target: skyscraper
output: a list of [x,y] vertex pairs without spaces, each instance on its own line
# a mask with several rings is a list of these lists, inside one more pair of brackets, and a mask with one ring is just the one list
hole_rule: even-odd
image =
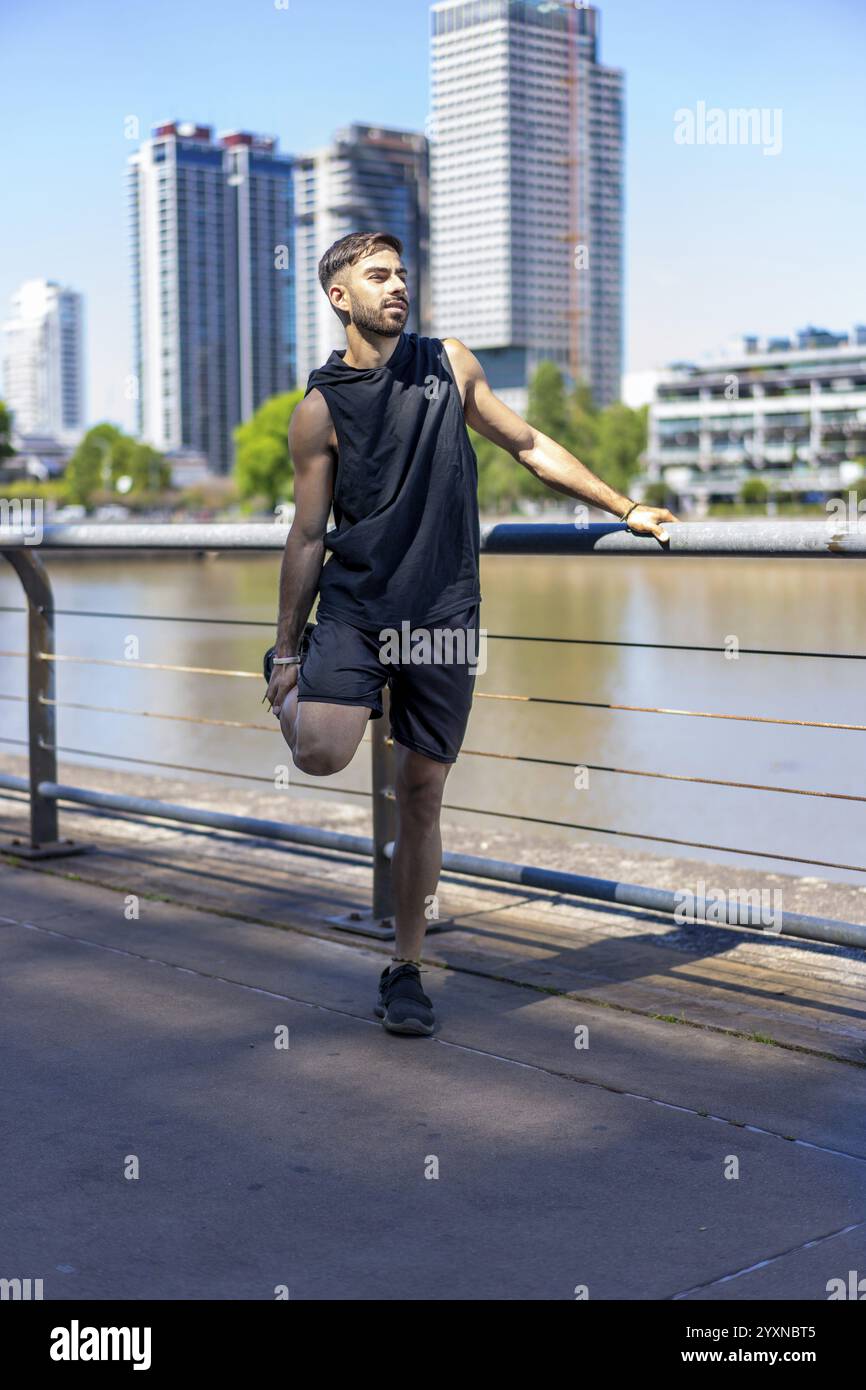
[[13,416],[13,426],[16,436],[47,436],[65,444],[76,444],[84,429],[83,302],[81,294],[44,278],[24,281],[12,298],[14,317],[3,324],[3,396]]
[[404,245],[403,258],[408,270],[411,310],[406,331],[429,332],[429,268],[428,151],[426,138],[419,132],[354,124],[338,131],[333,144],[297,158],[295,169],[295,206],[296,210],[298,378],[303,384],[312,369],[323,363],[333,349],[345,347],[345,335],[319,284],[317,269],[322,254],[338,239],[354,231],[383,230],[397,235]]
[[129,161],[133,291],[134,369],[132,383],[138,404],[138,431],[146,441],[167,452],[205,455],[213,471],[227,472],[233,459],[231,430],[271,394],[290,389],[294,379],[292,304],[292,160],[276,154],[274,139],[235,131],[213,140],[211,127],[172,122],[159,125]]
[[229,226],[228,250],[234,296],[229,317],[230,340],[237,343],[238,359],[237,386],[239,393],[237,417],[246,420],[264,399],[293,387],[296,378],[294,317],[293,160],[275,155],[276,141],[270,137],[258,137],[239,131],[221,136],[226,153]]
[[587,381],[598,405],[618,399],[622,361],[624,160],[624,74],[598,63],[599,14],[595,8],[559,0],[442,0],[432,6],[431,187],[431,270],[434,332],[459,337],[479,356],[493,388],[518,409],[525,406],[527,384],[540,360],[555,361],[569,382]]

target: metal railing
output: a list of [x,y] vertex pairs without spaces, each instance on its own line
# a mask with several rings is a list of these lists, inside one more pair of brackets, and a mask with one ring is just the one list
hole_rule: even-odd
[[[272,630],[274,624],[208,616],[133,614],[55,608],[50,580],[37,550],[282,551],[287,533],[285,526],[262,524],[126,524],[45,526],[36,543],[24,530],[0,526],[0,549],[18,573],[27,598],[28,652],[0,652],[28,660],[28,696],[0,695],[0,699],[28,701],[28,739],[20,742],[29,749],[29,777],[0,776],[0,788],[29,795],[31,844],[14,847],[22,857],[46,857],[80,850],[58,834],[58,803],[64,803],[302,844],[373,859],[372,914],[352,913],[338,924],[381,937],[392,934],[391,864],[396,833],[393,743],[388,732],[388,688],[383,689],[384,719],[371,721],[371,792],[327,785],[321,789],[372,798],[372,837],[171,804],[147,798],[91,790],[57,781],[57,752],[94,755],[93,749],[72,749],[57,745],[56,710],[63,707],[273,733],[273,724],[214,719],[56,700],[56,671],[63,661],[261,680],[259,672],[78,657],[55,651],[55,619],[61,615],[259,626]],[[836,528],[821,522],[680,523],[670,526],[670,544],[662,547],[654,539],[635,537],[619,524],[576,525],[544,522],[495,524],[482,527],[482,553],[519,555],[762,556],[861,558],[866,554],[866,537],[856,528]],[[746,903],[714,904],[711,918],[699,900],[686,894],[477,856],[445,851],[442,868],[459,875],[521,885],[720,924],[764,927],[760,912]],[[443,808],[524,822],[820,867],[866,872],[866,866],[803,858],[780,851],[713,844],[444,802]],[[484,691],[474,698],[568,707],[866,732],[866,725],[490,692]],[[584,763],[590,770],[670,781],[863,803],[865,796]],[[866,946],[866,926],[784,911],[774,924],[773,932],[852,946]],[[725,651],[721,646],[495,634],[496,640],[710,652]],[[460,755],[571,769],[568,761],[464,748]],[[791,651],[774,648],[740,648],[743,653],[864,661],[866,653]],[[120,756],[119,760],[195,772],[214,770]],[[272,782],[250,774],[223,772],[227,776]]]

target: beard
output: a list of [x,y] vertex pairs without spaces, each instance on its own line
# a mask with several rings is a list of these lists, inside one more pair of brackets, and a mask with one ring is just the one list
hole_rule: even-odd
[[352,302],[352,321],[359,329],[374,333],[387,338],[399,336],[403,329],[408,318],[408,308],[402,309],[399,315],[394,309],[371,308],[363,304]]

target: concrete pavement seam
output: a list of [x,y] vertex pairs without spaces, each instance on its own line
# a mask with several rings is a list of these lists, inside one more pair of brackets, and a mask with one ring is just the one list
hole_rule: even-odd
[[[612,1001],[582,995],[572,991],[555,990],[538,984],[470,968],[466,965],[456,966],[428,959],[426,963],[437,968],[485,979],[542,994],[550,995],[648,1020],[673,1023],[700,1031],[766,1044],[747,1031],[719,1026],[708,1022],[682,1018],[675,1019]],[[280,923],[264,918],[254,917],[247,913],[232,912],[210,905],[203,906],[158,894],[141,893],[140,896],[150,901],[157,901],[195,912],[201,912],[229,920],[245,922],[336,944],[335,937],[324,932],[295,924]],[[772,1038],[770,1044],[780,1049],[843,1065],[865,1069],[866,1062],[809,1046]],[[116,893],[127,893],[134,890],[81,875],[63,873],[40,865],[22,864],[13,867],[44,874],[50,878],[78,882]],[[357,942],[346,939],[344,943],[348,948],[375,949],[373,939]]]
[[856,1222],[778,1253],[738,1270],[670,1296],[671,1301],[683,1300],[695,1294],[728,1282],[760,1269],[765,1268],[792,1254],[819,1246],[835,1238],[866,1227],[866,1220]]
[[[703,1119],[707,1119],[749,1132],[814,1150],[829,1156],[844,1158],[866,1164],[866,1155],[835,1149],[749,1123],[679,1105],[644,1093],[638,1093],[600,1081],[494,1053],[485,1049],[434,1036],[429,1040],[439,1045],[508,1064],[575,1085],[582,1085]],[[381,1022],[336,1007],[317,1003],[197,969],[180,965],[133,951],[61,932],[40,924],[0,916],[0,922],[55,937],[63,941],[79,944],[147,963],[158,964],[165,968],[217,983],[357,1021],[372,1027],[381,1028]]]

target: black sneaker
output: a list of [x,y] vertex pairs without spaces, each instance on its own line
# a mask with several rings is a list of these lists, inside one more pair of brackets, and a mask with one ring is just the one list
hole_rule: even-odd
[[[312,622],[308,622],[305,627],[301,639],[298,652],[303,662],[308,650],[311,636],[316,624]],[[263,672],[265,681],[270,684],[273,668],[273,661],[276,651],[276,645],[269,648],[264,655],[263,662]]]
[[381,974],[379,986],[379,1001],[373,1010],[381,1020],[385,1029],[395,1033],[417,1035],[431,1035],[434,1029],[434,1016],[431,1001],[421,988],[419,966],[407,961],[395,968],[387,967]]

